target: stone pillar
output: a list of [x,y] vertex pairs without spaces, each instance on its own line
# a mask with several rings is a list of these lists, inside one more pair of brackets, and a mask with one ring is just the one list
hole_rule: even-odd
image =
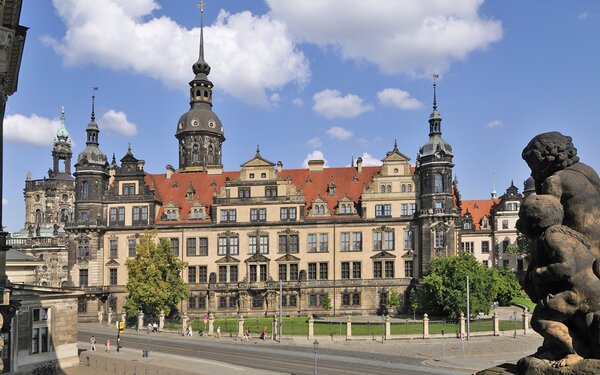
[[244,324],[245,320],[243,316],[244,315],[240,315],[238,321],[238,334],[237,334],[240,339],[244,338]]
[[143,311],[139,310],[138,315],[137,330],[138,332],[143,329],[144,325],[144,315]]
[[351,318],[348,314],[346,321],[346,340],[350,340],[352,337],[352,323]]
[[423,317],[423,338],[429,338],[429,320],[428,315],[426,312]]
[[466,334],[466,319],[464,315],[465,314],[461,312],[459,320],[459,338],[461,338],[465,336]]
[[492,318],[493,316],[493,328],[494,336],[498,336],[500,334],[499,323],[499,318],[496,312],[494,312]]
[[211,312],[209,315],[208,326],[208,336],[212,336],[214,332],[214,316]]
[[102,324],[103,320],[104,312],[104,306],[101,306],[100,310],[98,312],[98,323]]
[[527,307],[525,307],[523,311],[522,317],[523,327],[523,331],[524,335],[526,335],[528,334],[529,326],[528,321],[529,315]]
[[310,340],[314,339],[314,319],[312,315],[310,315],[308,322],[308,340]]
[[158,331],[161,332],[164,330],[165,315],[164,311],[161,310],[159,316],[159,324]]
[[107,318],[107,322],[109,325],[112,324],[113,320],[113,311],[111,307],[108,308]]
[[182,317],[182,331],[181,331],[183,336],[185,336],[187,332],[187,330],[188,322],[189,318],[185,312],[184,313]]
[[274,340],[277,338],[278,330],[278,321],[276,316],[274,314],[272,322],[272,326],[271,333],[272,331],[271,339]]
[[385,339],[387,340],[391,339],[391,324],[389,315],[386,315],[385,318]]

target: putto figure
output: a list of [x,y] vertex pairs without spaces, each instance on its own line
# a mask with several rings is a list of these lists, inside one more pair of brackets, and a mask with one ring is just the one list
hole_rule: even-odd
[[[600,179],[592,168],[580,162],[571,138],[555,131],[534,136],[521,155],[530,168],[536,187],[536,194],[528,197],[521,207],[517,229],[531,239],[530,260],[523,287],[536,304],[531,323],[533,329],[544,337],[544,341],[536,353],[519,361],[519,373],[530,373],[532,367],[551,366],[555,367],[582,366],[583,359],[600,359]],[[600,371],[600,360],[584,364]]]

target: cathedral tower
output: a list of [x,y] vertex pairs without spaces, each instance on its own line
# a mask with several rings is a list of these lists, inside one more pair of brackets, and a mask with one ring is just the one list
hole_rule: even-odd
[[437,109],[437,100],[436,93],[437,83],[434,79],[433,89],[434,89],[433,109],[429,119],[429,141],[418,151],[416,172],[420,180],[420,211],[418,216],[421,226],[421,236],[418,267],[420,276],[424,274],[428,262],[433,258],[439,256],[451,256],[456,255],[458,236],[457,220],[459,216],[454,201],[452,180],[453,172],[453,153],[451,145],[442,138],[441,124],[442,120],[441,115]]
[[210,67],[204,58],[203,31],[203,3],[201,3],[201,22],[200,35],[199,58],[192,67],[195,77],[190,83],[190,109],[180,117],[175,135],[179,142],[179,169],[183,171],[206,171],[211,169],[222,170],[222,144],[225,139],[222,124],[219,118],[212,110],[212,94],[213,84],[207,77],[210,72]]

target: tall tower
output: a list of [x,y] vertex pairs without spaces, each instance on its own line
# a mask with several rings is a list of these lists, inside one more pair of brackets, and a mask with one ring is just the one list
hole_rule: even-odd
[[453,172],[453,153],[451,145],[442,138],[441,124],[442,118],[437,109],[436,80],[438,75],[434,75],[433,87],[434,91],[433,108],[429,118],[429,141],[418,151],[416,172],[420,180],[420,211],[418,216],[421,228],[421,239],[420,243],[418,269],[421,277],[425,272],[428,262],[433,258],[439,256],[451,256],[456,255],[459,225],[458,221],[459,215],[454,203],[452,180]]
[[[72,151],[71,149],[72,143],[67,130],[65,127],[65,119],[64,106],[61,109],[61,125],[56,134],[54,141],[52,154],[53,160],[53,175],[64,174],[71,177],[71,165]],[[60,168],[60,161],[64,161],[63,168]]]
[[190,109],[180,117],[175,135],[179,142],[179,169],[183,171],[206,171],[210,169],[222,169],[222,144],[225,139],[222,124],[219,118],[212,110],[212,94],[213,84],[207,77],[210,72],[210,67],[204,58],[203,31],[203,3],[201,3],[201,21],[200,36],[199,57],[192,67],[195,77],[190,83]]
[[74,222],[79,222],[84,223],[88,222],[96,224],[102,216],[102,205],[104,195],[107,189],[109,176],[107,158],[99,149],[99,128],[95,121],[94,102],[96,97],[92,94],[92,107],[91,118],[86,130],[87,135],[86,146],[78,156],[75,166],[76,190],[76,198]]

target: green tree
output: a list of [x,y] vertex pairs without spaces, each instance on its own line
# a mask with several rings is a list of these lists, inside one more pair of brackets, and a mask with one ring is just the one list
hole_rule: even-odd
[[516,239],[515,244],[507,246],[507,253],[510,255],[519,255],[523,257],[527,261],[529,261],[531,248],[532,248],[531,240],[525,235],[519,232]]
[[322,297],[322,302],[321,300],[322,306],[325,310],[329,310],[332,309],[331,300],[329,294],[330,293],[325,293]]
[[502,267],[503,268],[496,268],[491,270],[493,282],[492,285],[494,289],[495,299],[501,306],[509,305],[513,297],[521,294],[521,287],[514,272],[506,268]]
[[176,258],[170,250],[170,245],[166,239],[161,239],[157,244],[156,239],[156,232],[146,232],[141,236],[136,249],[136,258],[127,259],[126,263],[128,270],[128,282],[126,288],[129,296],[125,307],[129,315],[136,315],[140,309],[146,314],[157,316],[162,309],[168,316],[183,299],[189,297],[190,293],[189,286],[182,281],[181,272],[187,264]]
[[466,313],[466,277],[469,276],[470,292],[470,312],[475,313],[481,312],[488,313],[496,296],[493,284],[492,272],[477,261],[475,257],[465,252],[457,256],[435,258],[429,264],[429,274],[423,278],[423,284],[429,297],[437,307],[452,318],[458,317],[461,312]]
[[389,307],[393,308],[393,309],[396,313],[401,303],[399,294],[396,290],[392,290],[389,295],[388,304]]

